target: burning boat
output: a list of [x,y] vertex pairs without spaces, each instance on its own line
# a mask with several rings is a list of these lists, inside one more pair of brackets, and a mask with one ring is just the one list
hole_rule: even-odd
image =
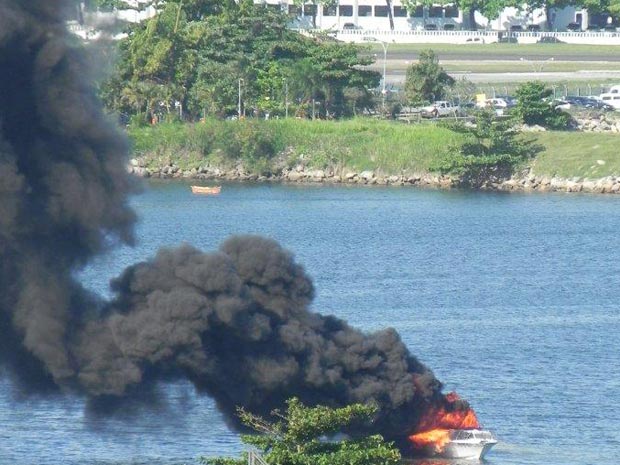
[[454,393],[447,394],[444,405],[437,407],[429,407],[421,419],[415,433],[409,437],[414,449],[425,455],[436,456],[453,459],[482,459],[497,442],[493,435],[490,431],[482,429],[474,411]]
[[435,453],[445,458],[468,459],[482,459],[486,454],[497,442],[497,441],[489,430],[481,430],[477,429],[469,430],[450,430],[448,442],[444,445],[443,449]]

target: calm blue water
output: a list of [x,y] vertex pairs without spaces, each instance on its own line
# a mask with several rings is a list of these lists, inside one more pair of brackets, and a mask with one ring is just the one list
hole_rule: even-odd
[[[211,251],[233,233],[253,233],[273,237],[293,252],[314,280],[317,291],[314,310],[337,315],[366,330],[395,326],[414,354],[433,369],[449,390],[455,389],[473,404],[483,424],[494,431],[501,442],[487,457],[492,465],[615,465],[620,455],[620,289],[620,196],[541,194],[531,195],[426,191],[409,188],[301,187],[226,184],[220,197],[191,196],[187,183],[152,183],[133,203],[140,217],[136,248],[123,248],[96,261],[82,276],[89,287],[105,295],[108,280],[129,264],[151,257],[159,247],[187,242]],[[182,382],[160,387],[169,401],[155,410],[100,418],[85,414],[83,402],[70,397],[22,399],[6,380],[0,379],[0,464],[190,464],[200,455],[235,455],[241,448],[236,435],[228,430],[210,399],[197,396],[190,385]]]

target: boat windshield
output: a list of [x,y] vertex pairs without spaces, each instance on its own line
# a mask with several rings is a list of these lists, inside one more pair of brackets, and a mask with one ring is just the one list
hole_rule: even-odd
[[456,430],[452,432],[452,439],[455,440],[460,440],[473,439],[474,437],[473,432],[468,430]]
[[494,440],[493,436],[490,431],[476,430],[453,430],[451,433],[451,440],[470,440],[474,439],[485,440]]

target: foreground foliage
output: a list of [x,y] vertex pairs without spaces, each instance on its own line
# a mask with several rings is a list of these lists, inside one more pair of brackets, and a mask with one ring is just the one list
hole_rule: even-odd
[[[274,420],[270,421],[239,408],[239,417],[243,424],[256,432],[252,435],[242,435],[242,441],[246,444],[258,449],[268,464],[287,465],[397,465],[400,460],[400,452],[390,443],[386,443],[381,436],[377,435],[353,439],[331,440],[333,436],[351,427],[369,423],[376,412],[376,407],[355,404],[340,408],[331,408],[323,406],[310,407],[304,406],[298,399],[294,398],[287,402],[286,412],[273,411]],[[201,458],[201,463],[212,465],[243,465],[247,463],[247,456],[238,459],[222,458]]]

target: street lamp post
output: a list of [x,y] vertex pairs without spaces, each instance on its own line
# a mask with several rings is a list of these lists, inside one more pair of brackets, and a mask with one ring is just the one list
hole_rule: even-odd
[[386,83],[386,70],[387,52],[389,43],[380,40],[375,37],[370,36],[366,36],[363,40],[371,42],[376,42],[380,43],[383,49],[383,66],[382,89],[382,108],[384,112],[385,110]]
[[545,60],[537,61],[530,60],[523,57],[522,58],[521,56],[520,61],[530,63],[534,72],[542,72],[545,63],[554,61],[554,57],[551,57]]
[[288,83],[286,79],[284,80],[285,94],[285,118],[288,118],[288,109],[289,105],[288,98]]
[[242,99],[241,89],[242,91],[241,87],[243,80],[242,78],[239,78],[238,83],[238,119],[241,120],[241,114],[242,102],[241,97]]

